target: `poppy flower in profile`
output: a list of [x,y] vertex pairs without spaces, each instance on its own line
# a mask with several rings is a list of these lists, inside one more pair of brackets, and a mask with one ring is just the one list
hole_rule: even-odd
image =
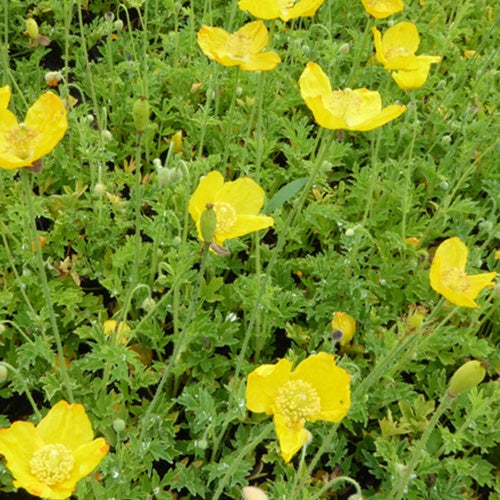
[[482,289],[493,286],[493,281],[496,276],[496,272],[485,273],[474,275],[467,275],[465,272],[467,257],[469,252],[465,244],[457,237],[452,237],[442,242],[437,249],[434,256],[430,270],[430,283],[432,288],[443,296],[450,302],[461,307],[477,308],[481,307],[474,301]]
[[333,332],[338,331],[342,332],[342,336],[340,340],[340,344],[343,345],[347,344],[353,337],[355,333],[356,329],[356,321],[348,314],[344,312],[334,312],[332,319],[331,324]]
[[420,42],[420,38],[416,26],[410,22],[401,22],[388,29],[383,36],[376,26],[372,28],[376,52],[376,57],[379,63],[383,64],[385,70],[399,70],[392,72],[392,76],[400,88],[405,89],[413,89],[421,87],[427,79],[430,69],[430,65],[441,61],[441,56],[415,55]]
[[401,0],[361,0],[366,12],[374,17],[379,19],[383,19],[388,17],[393,14],[403,10],[405,6]]
[[24,122],[19,124],[14,114],[7,109],[11,94],[9,86],[5,86],[0,89],[0,168],[10,170],[25,167],[31,167],[39,160],[53,150],[65,134],[67,127],[66,109],[61,98],[49,91],[42,95],[28,110]]
[[310,439],[310,433],[305,428],[306,421],[313,422],[320,420],[331,422],[340,422],[348,412],[350,407],[350,376],[344,369],[336,366],[333,355],[322,352],[305,358],[292,372],[292,362],[282,359],[274,365],[268,364],[261,365],[248,375],[246,391],[246,406],[250,411],[274,416],[274,422],[282,456],[286,463]]
[[312,112],[316,121],[319,125],[332,130],[339,129],[358,131],[368,131],[379,127],[400,116],[407,108],[402,105],[391,105],[382,109],[381,95],[377,92],[362,88],[354,90],[349,89],[332,91],[330,80],[317,63],[309,62],[302,74],[299,81],[301,95]]
[[101,461],[110,447],[103,438],[95,439],[90,422],[82,404],[70,404],[65,401],[59,401],[36,426],[32,422],[16,421],[8,428],[0,429],[0,454],[5,457],[7,467],[13,475],[15,488],[23,488],[33,495],[48,499],[65,499],[70,497],[78,481],[89,474]]
[[241,10],[246,11],[258,18],[269,20],[279,18],[285,22],[298,17],[308,17],[313,16],[321,5],[323,4],[324,0],[239,0],[238,6]]
[[198,33],[198,44],[206,56],[216,61],[225,66],[239,66],[242,70],[251,71],[266,71],[274,69],[281,61],[280,57],[275,52],[269,51],[263,51],[268,42],[268,31],[262,21],[255,21],[246,24],[232,35],[223,29],[216,27],[203,26]]

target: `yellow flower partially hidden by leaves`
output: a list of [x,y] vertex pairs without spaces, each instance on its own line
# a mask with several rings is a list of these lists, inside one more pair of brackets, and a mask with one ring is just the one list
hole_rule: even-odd
[[206,56],[216,61],[225,66],[240,66],[242,70],[253,71],[266,71],[274,69],[281,61],[280,57],[273,51],[262,52],[268,42],[268,31],[262,21],[255,21],[246,24],[236,32],[231,34],[223,29],[216,27],[203,26],[198,33],[198,44]]
[[5,457],[7,467],[13,475],[15,488],[23,488],[33,495],[48,499],[65,499],[70,497],[78,481],[90,473],[101,461],[110,447],[102,437],[95,440],[91,424],[81,404],[69,404],[65,401],[59,401],[36,426],[30,422],[16,421],[8,428],[0,429],[0,454]]
[[241,10],[250,12],[255,17],[263,19],[274,19],[279,18],[285,22],[298,17],[308,17],[313,16],[321,5],[323,4],[324,0],[240,0],[237,5]]
[[245,177],[229,182],[224,182],[223,176],[217,171],[212,171],[202,179],[192,196],[189,203],[189,212],[196,224],[199,238],[204,241],[200,226],[201,216],[208,206],[215,211],[216,218],[215,231],[213,235],[213,243],[222,247],[226,239],[236,238],[245,234],[273,226],[274,222],[273,217],[258,215],[264,203],[264,191],[252,179]]
[[431,64],[441,62],[441,56],[415,55],[420,42],[418,31],[415,25],[410,22],[401,22],[388,29],[383,36],[379,30],[375,27],[372,28],[376,52],[376,57],[379,63],[383,64],[385,70],[398,70],[391,73],[398,86],[403,89],[413,89],[421,87],[425,82],[428,76]]
[[347,344],[353,337],[355,333],[356,329],[356,321],[348,314],[344,312],[334,312],[331,323],[332,329],[334,333],[338,331],[342,332],[342,336],[340,340],[340,344],[343,345]]
[[367,13],[378,19],[383,19],[388,17],[393,14],[403,10],[405,6],[401,0],[362,0],[362,3]]
[[0,87],[0,168],[10,170],[23,167],[29,167],[53,150],[65,134],[67,126],[66,110],[62,100],[56,95],[49,91],[44,94],[29,108],[23,123],[18,123],[14,114],[7,109],[11,94],[9,86]]
[[123,343],[127,343],[128,339],[127,340],[126,332],[130,331],[128,324],[122,321],[119,322],[115,320],[106,320],[103,324],[104,334],[108,336],[114,334],[119,342]]
[[442,242],[437,249],[434,256],[430,270],[430,282],[431,286],[434,290],[442,295],[450,302],[456,305],[464,307],[477,308],[481,307],[475,301],[480,291],[484,288],[493,286],[493,281],[496,276],[495,272],[486,273],[475,275],[467,275],[465,272],[468,250],[465,244],[457,237],[452,237]]
[[379,127],[400,116],[407,108],[402,105],[390,105],[383,109],[380,94],[376,91],[372,91],[365,88],[353,90],[349,89],[332,91],[329,79],[318,64],[309,61],[299,80],[301,95],[312,112],[316,121],[319,125],[332,130],[340,129],[362,131],[368,131]]
[[336,366],[333,355],[326,353],[319,353],[308,357],[292,371],[292,363],[284,358],[274,365],[267,364],[262,365],[249,374],[246,389],[246,407],[253,412],[263,412],[274,417],[275,430],[278,438],[283,459],[288,462],[292,457],[310,438],[310,434],[305,428],[306,421],[313,422],[320,420],[331,422],[340,422],[348,412],[350,407],[350,375],[343,369]]

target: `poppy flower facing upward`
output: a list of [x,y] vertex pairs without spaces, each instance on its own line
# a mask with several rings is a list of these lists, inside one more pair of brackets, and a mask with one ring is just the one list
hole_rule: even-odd
[[207,205],[211,207],[215,213],[215,225],[212,237],[213,243],[219,246],[223,245],[226,239],[235,238],[255,231],[273,226],[275,220],[270,216],[258,215],[264,203],[264,192],[261,187],[250,178],[245,177],[229,182],[224,182],[223,176],[217,171],[213,171],[200,180],[199,184],[192,196],[189,203],[189,212],[195,222],[200,239],[204,242],[201,225],[202,214],[206,211]]
[[362,0],[362,2],[366,12],[374,17],[379,19],[383,19],[388,17],[393,14],[403,10],[405,6],[401,0]]
[[70,497],[78,481],[89,474],[101,461],[110,447],[102,438],[94,439],[92,428],[83,406],[79,404],[69,404],[65,401],[59,401],[36,426],[30,422],[16,421],[8,428],[0,429],[0,455],[4,455],[7,467],[14,477],[14,487],[23,488],[33,495],[48,499],[65,499]]
[[0,168],[10,170],[25,167],[29,167],[53,150],[65,134],[67,127],[66,111],[62,100],[56,95],[49,91],[44,94],[29,108],[24,123],[18,123],[14,114],[7,109],[11,94],[9,86],[0,87]]
[[231,34],[223,29],[216,27],[203,26],[198,33],[198,44],[206,56],[216,61],[225,66],[240,66],[242,70],[251,71],[266,71],[274,69],[281,61],[280,57],[273,51],[262,52],[268,42],[268,31],[262,21],[255,21],[246,24],[236,32]]
[[247,11],[255,17],[268,20],[279,18],[285,22],[291,19],[299,17],[308,17],[313,16],[321,5],[323,4],[324,0],[240,0],[237,5],[242,11]]
[[340,422],[348,412],[350,407],[350,375],[343,369],[336,366],[333,355],[322,352],[311,356],[301,362],[292,372],[292,363],[284,358],[274,365],[267,364],[259,366],[248,377],[246,391],[246,407],[251,411],[259,413],[263,412],[274,417],[275,430],[278,438],[282,457],[287,462],[308,441],[310,434],[305,428],[306,421],[313,422],[320,420],[331,422]]
[[415,55],[420,42],[420,38],[416,26],[410,22],[401,22],[388,29],[383,35],[376,27],[372,27],[376,52],[376,57],[379,63],[383,64],[385,70],[399,70],[392,72],[392,76],[400,88],[405,89],[413,89],[421,87],[425,82],[428,76],[431,64],[441,62],[441,56]]
[[301,95],[312,112],[317,123],[321,126],[332,130],[339,129],[358,131],[368,131],[379,127],[400,116],[407,108],[402,105],[390,105],[383,109],[380,94],[376,91],[372,91],[365,88],[353,90],[349,89],[332,91],[330,80],[317,63],[309,62],[302,74],[299,81]]
[[450,302],[456,305],[464,307],[477,308],[481,307],[475,301],[480,291],[484,288],[493,286],[493,281],[496,276],[496,272],[485,273],[474,275],[467,275],[465,271],[467,256],[469,252],[465,244],[457,237],[452,237],[442,242],[436,250],[430,271],[430,282],[431,286],[434,290],[442,295]]

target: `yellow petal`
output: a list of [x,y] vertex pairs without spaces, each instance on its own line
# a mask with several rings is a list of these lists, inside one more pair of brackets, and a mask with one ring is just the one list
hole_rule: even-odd
[[274,19],[280,17],[280,9],[277,1],[261,0],[241,0],[238,2],[238,6],[241,10],[250,12],[254,16],[261,19]]
[[343,345],[349,342],[353,337],[356,330],[356,321],[348,314],[344,312],[337,312],[333,314],[331,325],[333,330],[340,330],[343,334],[342,338],[340,342]]
[[301,95],[304,100],[315,97],[329,95],[332,91],[330,81],[328,77],[319,65],[313,62],[309,62],[300,77],[299,82]]
[[10,86],[6,85],[2,87],[0,87],[0,109],[7,108],[8,105],[10,100],[11,94]]
[[51,92],[46,92],[30,107],[27,113],[25,123],[27,128],[38,133],[34,139],[33,152],[31,163],[41,158],[53,150],[63,137],[67,129],[67,114],[62,99]]
[[36,479],[32,475],[29,463],[34,453],[45,444],[36,431],[35,426],[30,422],[17,421],[12,424],[10,428],[0,429],[0,455],[5,456],[7,468],[11,471],[14,478],[22,481],[26,479],[32,480]]
[[281,454],[285,462],[289,462],[295,453],[306,443],[310,436],[309,432],[305,430],[304,425],[290,428],[286,424],[286,419],[277,413],[274,417],[275,430],[278,438]]
[[60,443],[64,445],[69,449],[73,451],[83,445],[92,441],[94,436],[90,421],[87,416],[83,405],[79,404],[70,404],[65,401],[61,401],[56,404],[40,422],[37,426],[37,432],[45,443]]
[[382,38],[382,50],[387,62],[383,64],[386,69],[405,69],[411,66],[416,51],[417,51],[420,41],[418,31],[415,25],[410,22],[401,22],[388,29],[384,34]]
[[435,271],[440,271],[448,269],[458,269],[465,272],[467,257],[469,252],[466,246],[459,237],[452,237],[445,240],[440,244],[436,250],[431,267],[431,274]]
[[310,356],[300,363],[292,373],[290,378],[294,380],[300,379],[311,384],[317,392],[321,401],[321,410],[312,421],[321,420],[332,422],[338,422],[348,413],[350,406],[350,375],[343,369],[336,366],[333,355],[322,352],[315,355]]
[[225,240],[234,238],[245,235],[252,232],[268,228],[274,225],[274,220],[272,217],[260,215],[238,215],[235,225],[228,231],[224,233],[223,240],[219,240],[221,235],[216,234],[214,240],[217,244],[222,245]]
[[403,2],[400,0],[362,0],[363,5],[367,13],[371,15],[376,18],[381,19],[388,17],[393,14],[400,11],[404,8]]
[[323,4],[324,0],[303,0],[296,3],[292,8],[285,11],[285,14],[280,16],[283,21],[287,21],[294,18],[301,17],[308,17],[313,16],[321,5]]
[[384,51],[382,41],[382,35],[380,31],[375,27],[373,27],[372,30],[373,35],[377,61],[385,66],[386,65],[388,64],[388,61],[384,54]]
[[350,127],[349,130],[365,131],[369,131],[384,125],[389,122],[397,118],[406,110],[406,106],[402,105],[390,105],[381,110],[376,116],[371,117],[364,122],[359,124],[354,127]]
[[199,31],[197,37],[198,44],[206,56],[213,60],[217,60],[225,55],[225,45],[230,35],[228,32],[220,28],[215,27],[203,26]]
[[275,52],[270,51],[248,56],[247,60],[240,63],[241,70],[250,71],[268,71],[273,69],[279,65],[281,61],[280,57]]
[[269,364],[261,365],[248,375],[246,390],[246,407],[251,411],[259,413],[262,412],[269,414],[273,413],[274,400],[279,389],[283,385],[289,380],[292,364],[291,362],[282,358],[279,362],[273,365]]
[[227,203],[233,207],[237,214],[257,215],[262,207],[264,202],[264,191],[257,183],[248,177],[244,177],[233,181],[225,183],[216,193],[214,201],[218,202]]
[[213,203],[215,200],[215,195],[222,187],[224,183],[224,177],[217,171],[212,171],[201,179],[196,189],[190,199],[189,206],[189,212],[194,221],[199,221],[201,214],[206,207],[206,203]]
[[259,52],[267,45],[268,41],[268,32],[264,24],[261,20],[257,20],[246,24],[237,31],[236,33],[243,35],[247,37],[251,40],[251,44],[249,48],[249,52],[255,54]]
[[328,99],[322,96],[311,98],[305,100],[308,107],[312,112],[317,124],[325,128],[333,130],[340,129],[349,129],[349,126],[341,116],[335,114],[333,110],[328,105]]

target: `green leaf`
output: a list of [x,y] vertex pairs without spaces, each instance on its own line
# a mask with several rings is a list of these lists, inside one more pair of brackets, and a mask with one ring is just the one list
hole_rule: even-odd
[[265,210],[264,210],[266,214],[270,214],[280,207],[286,202],[290,200],[306,183],[308,179],[307,177],[303,177],[295,180],[287,184],[278,190],[276,193],[266,205]]

